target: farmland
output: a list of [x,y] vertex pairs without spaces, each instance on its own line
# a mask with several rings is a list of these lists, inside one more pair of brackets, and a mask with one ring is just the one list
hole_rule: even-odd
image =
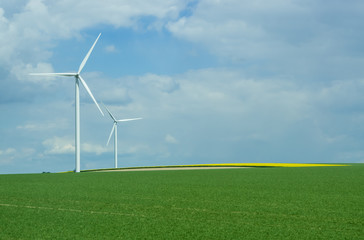
[[81,173],[0,175],[0,239],[161,239],[260,239],[264,238],[271,239],[361,239],[364,235],[364,164],[354,164],[350,166],[338,167],[272,168],[249,168],[208,170],[112,172],[87,172]]

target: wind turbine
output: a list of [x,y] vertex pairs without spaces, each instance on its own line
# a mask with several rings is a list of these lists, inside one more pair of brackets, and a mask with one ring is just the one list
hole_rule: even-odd
[[104,105],[104,106],[112,119],[114,121],[112,129],[107,142],[107,146],[109,144],[111,137],[114,131],[114,165],[116,169],[117,167],[117,126],[118,122],[124,122],[128,121],[139,120],[143,118],[137,118],[125,119],[117,120],[113,115],[109,109]]
[[88,86],[80,74],[86,63],[89,57],[101,34],[102,33],[100,33],[90,49],[85,57],[81,63],[79,67],[78,72],[74,73],[32,73],[29,75],[46,76],[59,76],[74,77],[75,79],[75,172],[80,172],[80,112],[79,91],[79,83],[80,81],[92,99],[103,116],[104,116],[104,114],[101,109]]

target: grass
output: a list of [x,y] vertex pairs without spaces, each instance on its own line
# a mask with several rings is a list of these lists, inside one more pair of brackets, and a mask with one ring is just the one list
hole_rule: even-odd
[[295,168],[259,168],[206,170],[127,172],[95,172],[55,174],[0,175],[0,239],[244,239],[363,239],[364,233],[364,164],[355,164],[345,167]]

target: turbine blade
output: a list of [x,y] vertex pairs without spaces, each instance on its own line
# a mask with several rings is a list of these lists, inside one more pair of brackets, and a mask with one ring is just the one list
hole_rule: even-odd
[[93,49],[97,42],[101,34],[102,33],[100,33],[92,46],[83,60],[79,68],[78,73],[79,75],[85,65],[90,55],[93,50]]
[[117,122],[123,122],[128,121],[139,120],[143,118],[132,118],[130,119],[125,119],[117,120]]
[[84,80],[83,79],[79,74],[78,77],[80,80],[82,84],[90,96],[93,100],[99,110],[104,117],[104,114],[98,104],[91,91]]
[[110,140],[115,128],[115,123],[114,123],[111,131],[106,145],[108,145]]
[[77,76],[77,73],[31,73],[28,75],[39,76]]
[[115,121],[117,121],[109,109],[103,104],[103,105],[109,114],[111,118]]

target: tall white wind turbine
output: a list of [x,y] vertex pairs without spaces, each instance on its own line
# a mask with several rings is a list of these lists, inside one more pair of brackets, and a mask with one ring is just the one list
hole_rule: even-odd
[[104,116],[104,114],[101,109],[85,81],[81,76],[80,74],[86,63],[89,57],[101,34],[102,33],[100,33],[90,49],[85,57],[81,63],[79,67],[78,72],[74,73],[32,73],[29,75],[46,76],[59,76],[74,77],[75,79],[75,172],[80,172],[80,112],[79,91],[79,83],[80,81],[92,99],[103,116]]
[[124,122],[128,121],[139,120],[143,118],[137,118],[125,119],[117,120],[113,115],[109,109],[104,105],[104,106],[112,119],[114,121],[112,129],[107,142],[107,146],[109,143],[112,135],[114,132],[114,166],[115,168],[119,167],[116,165],[118,164],[117,159],[117,126],[118,122]]

